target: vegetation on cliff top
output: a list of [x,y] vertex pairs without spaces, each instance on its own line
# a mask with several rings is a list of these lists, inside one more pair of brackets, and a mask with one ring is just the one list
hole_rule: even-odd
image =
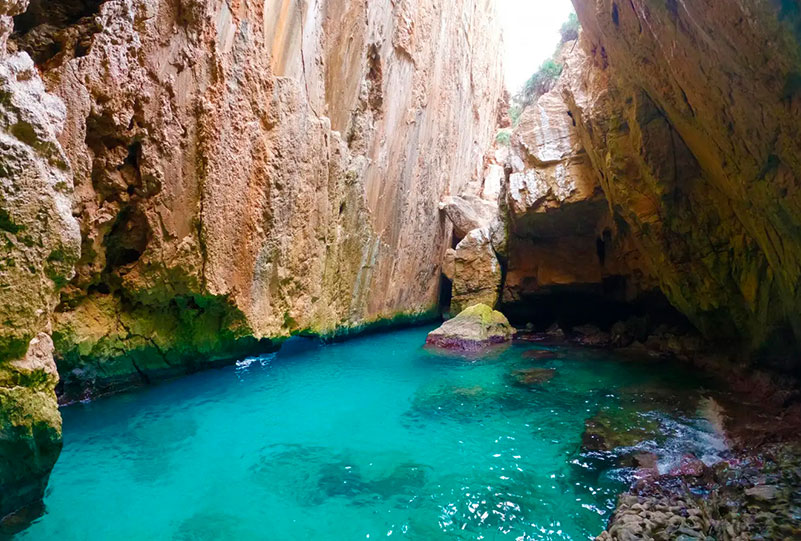
[[528,80],[520,91],[513,98],[513,104],[510,108],[509,114],[515,127],[524,109],[537,101],[538,98],[551,90],[562,73],[563,65],[559,60],[560,54],[565,44],[578,39],[580,25],[576,13],[571,13],[568,19],[562,26],[560,30],[561,38],[553,55],[543,63],[540,67]]

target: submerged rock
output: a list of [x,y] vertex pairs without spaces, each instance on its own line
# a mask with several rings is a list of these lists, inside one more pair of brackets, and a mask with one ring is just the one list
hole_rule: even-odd
[[439,328],[429,334],[426,343],[431,346],[447,349],[471,351],[494,345],[510,342],[515,334],[515,330],[503,314],[483,304],[477,304],[464,310],[451,320],[447,321]]
[[550,350],[531,350],[523,352],[521,356],[525,359],[537,360],[539,361],[552,360],[560,358],[560,354],[558,352]]
[[527,387],[537,386],[550,381],[556,374],[556,369],[540,368],[533,368],[531,369],[527,369],[515,371],[512,376],[517,385]]
[[585,422],[585,430],[582,436],[582,447],[589,451],[611,451],[619,448],[630,447],[656,436],[659,430],[659,422],[655,420],[646,418],[635,409],[625,408],[617,412],[601,411]]

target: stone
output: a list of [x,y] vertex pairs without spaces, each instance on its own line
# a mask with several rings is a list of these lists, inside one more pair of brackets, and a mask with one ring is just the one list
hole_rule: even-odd
[[457,313],[474,304],[485,304],[494,308],[498,302],[503,275],[501,266],[493,249],[487,228],[472,230],[456,247],[453,282],[452,287],[451,312]]
[[757,500],[766,501],[771,501],[777,498],[781,492],[778,486],[771,485],[759,485],[745,490],[746,495]]
[[680,463],[670,470],[669,475],[674,476],[683,476],[700,477],[706,472],[706,466],[703,461],[692,455],[686,455],[681,458]]
[[551,380],[556,374],[556,369],[540,368],[532,368],[528,369],[518,370],[512,373],[512,378],[516,384],[525,387],[536,387]]
[[574,327],[573,330],[575,334],[574,341],[582,345],[592,347],[605,347],[611,344],[611,336],[594,325],[581,325],[583,326]]
[[[581,74],[572,69],[576,42],[565,44],[561,56],[566,66],[554,88],[524,110],[512,138],[511,175],[502,188],[501,199],[508,223],[508,260],[502,296],[503,303],[519,306],[523,311],[528,306],[535,306],[540,298],[551,293],[589,295],[632,301],[639,295],[656,287],[632,242],[617,227],[597,174],[589,157],[565,96]],[[622,291],[606,292],[604,285],[616,280]]]
[[582,435],[582,448],[589,451],[611,451],[621,448],[628,448],[653,437],[658,433],[660,427],[658,421],[642,417],[636,409],[626,409],[619,411],[601,411],[585,422],[585,429]]
[[463,239],[473,230],[487,227],[497,215],[497,205],[480,197],[472,195],[464,195],[460,196],[451,196],[444,199],[440,204],[440,209],[444,211],[454,228],[454,235],[458,241]]
[[455,317],[447,321],[440,327],[428,334],[426,345],[449,350],[474,351],[491,346],[510,342],[514,336],[515,330],[503,314],[484,304],[476,304],[462,311]]
[[563,330],[559,326],[557,323],[553,323],[544,333],[549,337],[555,340],[561,340],[565,338],[565,334]]
[[559,352],[548,350],[529,350],[524,352],[521,356],[525,359],[530,359],[540,361],[552,360],[560,358]]
[[455,276],[456,262],[456,257],[457,253],[455,249],[449,248],[446,252],[443,259],[442,270],[443,275],[449,280],[453,281]]

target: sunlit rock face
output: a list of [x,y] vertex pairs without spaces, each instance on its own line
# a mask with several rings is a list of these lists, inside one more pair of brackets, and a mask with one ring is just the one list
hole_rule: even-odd
[[439,202],[482,174],[482,155],[492,140],[502,91],[498,32],[491,0],[436,2],[431,0],[226,2],[221,0],[73,0],[53,10],[49,2],[37,1],[19,18],[12,44],[33,54],[49,89],[66,102],[66,129],[60,138],[75,172],[74,212],[81,222],[82,256],[56,318],[54,336],[66,392],[76,398],[84,387],[111,388],[180,372],[254,346],[256,339],[282,337],[297,332],[330,333],[346,331],[379,319],[426,314],[437,308],[443,254],[450,246],[451,227],[438,210]]
[[58,411],[55,392],[58,376],[52,355],[53,347],[50,336],[51,314],[58,302],[58,292],[72,276],[74,263],[79,258],[80,236],[77,222],[71,212],[72,178],[67,158],[56,137],[66,118],[64,106],[56,97],[47,93],[29,55],[7,53],[6,44],[12,25],[11,17],[25,9],[27,1],[0,1],[0,155],[0,519],[41,499],[51,470],[61,449],[61,419]]
[[564,45],[561,59],[565,67],[556,87],[525,109],[512,137],[508,179],[504,184],[501,196],[508,223],[508,258],[501,302],[509,313],[519,313],[521,317],[545,311],[546,297],[556,294],[578,294],[618,302],[634,301],[641,292],[655,287],[647,270],[641,266],[637,252],[614,221],[606,198],[564,96],[582,75],[574,67],[583,66],[584,51],[571,42]]
[[748,349],[778,345],[782,336],[798,334],[801,323],[801,216],[799,110],[801,106],[801,50],[799,42],[801,20],[796,3],[762,0],[741,4],[711,1],[654,3],[645,1],[573,0],[584,30],[581,46],[588,54],[577,85],[572,85],[567,97],[583,142],[612,209],[630,231],[634,241],[671,302],[708,335],[738,340]]

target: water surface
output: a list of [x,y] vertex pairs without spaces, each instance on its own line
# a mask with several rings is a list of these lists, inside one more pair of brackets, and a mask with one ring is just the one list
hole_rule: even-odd
[[[688,451],[703,455],[709,434],[702,420],[689,409],[680,413],[664,405],[696,396],[697,383],[679,370],[667,370],[652,363],[623,361],[601,351],[560,349],[561,359],[531,360],[522,354],[536,346],[517,345],[474,362],[430,353],[421,347],[430,328],[416,328],[328,345],[292,342],[280,352],[131,393],[64,408],[64,450],[50,480],[45,502],[46,514],[18,536],[22,539],[286,540],[445,539],[589,539],[602,531],[630,470],[618,454],[582,453],[581,444],[585,421],[601,411],[614,413],[637,404],[633,422],[659,423],[665,432],[661,439],[642,443],[643,448],[672,450],[663,462]],[[554,368],[554,378],[541,384],[521,385],[514,372],[533,367]]]

